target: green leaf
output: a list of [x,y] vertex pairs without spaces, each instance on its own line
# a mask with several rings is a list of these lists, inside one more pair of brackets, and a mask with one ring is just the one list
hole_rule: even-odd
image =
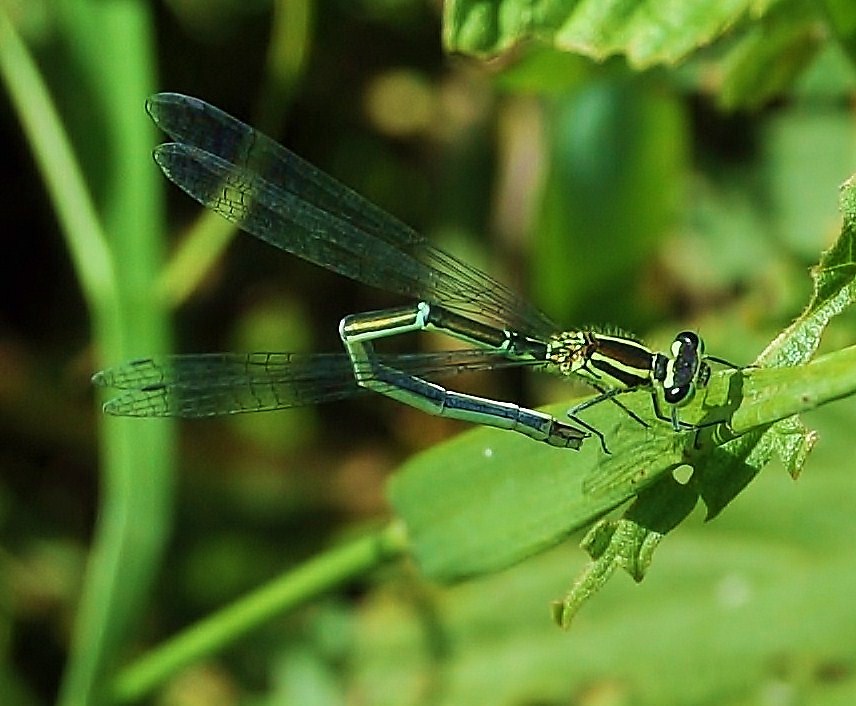
[[590,445],[577,454],[516,438],[511,434],[479,429],[461,435],[449,442],[410,459],[391,480],[388,489],[390,501],[407,526],[412,548],[423,572],[434,578],[449,580],[498,570],[552,545],[573,529],[610,508],[609,502],[597,507],[582,491],[582,476],[597,462],[597,451]]
[[[384,583],[362,597],[357,624],[349,631],[358,645],[350,662],[351,692],[375,706],[431,703],[437,706],[482,703],[506,706],[523,704],[602,703],[665,706],[764,703],[759,694],[795,695],[795,703],[815,705],[853,703],[856,676],[846,669],[856,648],[856,630],[852,629],[852,599],[856,578],[851,546],[856,520],[852,511],[853,485],[846,441],[817,449],[824,470],[796,486],[781,474],[765,473],[739,503],[715,523],[701,524],[696,512],[658,549],[656,565],[640,587],[620,574],[586,608],[569,635],[551,628],[546,618],[548,603],[571,573],[582,571],[580,552],[564,545],[506,571],[452,586],[435,586],[414,596],[412,583]],[[813,415],[828,435],[838,426],[845,431],[856,420],[849,402]],[[711,670],[711,656],[716,654],[716,668]]]
[[767,122],[762,134],[765,191],[768,195],[768,219],[775,234],[778,248],[784,247],[803,262],[813,262],[819,251],[829,245],[828,225],[836,222],[838,213],[833,195],[842,181],[849,176],[856,159],[852,120],[845,114],[831,107],[832,102],[821,99],[821,105],[814,109],[796,106]]
[[[559,320],[576,321],[585,316],[600,321],[613,321],[633,310],[638,298],[633,285],[641,264],[650,260],[654,248],[670,230],[682,196],[677,187],[689,166],[686,118],[676,102],[651,85],[643,85],[615,77],[589,81],[584,88],[552,102],[549,110],[551,153],[535,231],[533,291],[537,302]],[[574,277],[568,277],[568,263],[580,263],[584,257],[585,267],[574,267]],[[603,297],[603,291],[614,291],[613,297]]]
[[[728,393],[742,400],[730,419],[731,431],[745,435],[726,442],[707,454],[700,454],[693,463],[692,485],[707,507],[709,520],[714,517],[743,490],[776,453],[781,457],[790,475],[796,479],[817,438],[793,415],[854,392],[853,384],[856,380],[856,349],[852,348],[828,355],[810,364],[805,364],[817,350],[822,333],[831,318],[853,303],[855,294],[854,227],[856,223],[856,191],[852,177],[841,187],[840,206],[844,219],[840,237],[812,270],[814,293],[803,314],[769,345],[756,361],[757,366],[768,366],[730,377],[739,389]],[[674,491],[667,478],[640,497],[624,518],[628,522],[592,562],[564,600],[554,608],[554,619],[566,629],[583,603],[603,582],[597,577],[608,576],[617,568],[633,567],[641,561],[641,556],[634,557],[653,537],[652,518],[657,518],[657,506],[668,507],[661,502]],[[774,419],[784,420],[767,429],[767,424]]]
[[[805,365],[816,349],[827,321],[853,301],[855,268],[853,243],[856,202],[851,181],[843,187],[841,202],[845,217],[841,237],[814,269],[815,293],[804,313],[760,355],[753,368],[715,373],[707,388],[681,412],[681,420],[704,427],[698,432],[675,433],[668,424],[652,419],[650,394],[642,390],[622,396],[622,404],[652,423],[646,429],[615,405],[603,404],[586,411],[586,421],[605,432],[613,454],[606,455],[590,442],[578,454],[532,442],[517,435],[494,430],[478,429],[410,460],[390,482],[389,494],[393,507],[405,522],[417,561],[430,577],[447,580],[496,571],[559,542],[571,532],[595,520],[632,497],[637,497],[620,522],[599,525],[585,541],[593,561],[555,613],[566,627],[583,601],[599,588],[617,567],[641,580],[657,542],[692,510],[698,497],[704,500],[711,518],[721,511],[777,452],[785,459],[789,472],[796,476],[814,442],[814,435],[795,423],[792,416],[856,392],[856,347],[838,351]],[[679,484],[671,474],[683,464],[694,468],[688,484]],[[565,410],[557,405],[549,410],[560,417]],[[715,422],[731,419],[730,428]]]
[[831,27],[841,44],[852,58],[856,54],[856,8],[850,0],[825,0],[824,4]]
[[812,298],[803,313],[764,350],[756,361],[756,365],[764,367],[775,367],[785,365],[798,365],[809,360],[819,345],[823,331],[830,320],[853,303],[856,298],[856,223],[856,182],[852,176],[841,187],[839,205],[843,218],[842,233],[833,246],[823,253],[819,262],[811,271],[814,288]]
[[751,12],[756,15],[764,11],[769,3],[750,0],[725,0],[714,3],[693,2],[684,0],[477,0],[448,0],[444,12],[444,40],[448,50],[483,56],[498,54],[525,40],[534,39],[549,43],[557,48],[582,54],[596,60],[603,60],[611,55],[624,54],[633,66],[644,68],[663,63],[672,65],[700,47],[708,45]]
[[[616,405],[601,404],[585,414],[588,422],[606,432],[612,454],[603,454],[596,444],[588,443],[578,454],[532,442],[518,435],[487,429],[475,430],[409,460],[388,486],[391,502],[406,524],[415,555],[425,573],[445,581],[501,569],[551,545],[637,494],[637,502],[625,519],[645,524],[644,530],[665,534],[680,520],[671,516],[675,506],[672,471],[686,464],[697,470],[692,480],[693,492],[717,511],[741,489],[768,460],[774,448],[770,439],[759,445],[759,434],[772,423],[856,392],[856,347],[830,354],[806,366],[721,372],[715,375],[705,393],[682,412],[682,420],[695,424],[731,417],[733,432],[712,426],[697,432],[675,433],[668,424],[653,419],[648,429],[638,424]],[[639,415],[651,418],[651,396],[642,391],[623,396],[622,403]],[[552,406],[547,410],[560,417],[566,406]],[[657,492],[640,493],[654,483]],[[659,493],[667,489],[669,497],[665,502]]]
[[815,3],[791,2],[779,4],[779,10],[751,26],[724,58],[721,64],[723,76],[718,98],[722,106],[728,108],[757,108],[791,87],[795,79],[809,65],[811,60],[824,44],[824,37],[818,30],[816,21],[817,9]]

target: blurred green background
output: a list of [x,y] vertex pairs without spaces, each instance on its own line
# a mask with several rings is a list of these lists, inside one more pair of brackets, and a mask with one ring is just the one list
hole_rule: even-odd
[[[728,22],[683,50],[641,57],[631,35],[612,45],[573,44],[567,25],[550,35],[550,12],[524,32],[509,20],[517,4],[390,0],[168,1],[0,0],[0,130],[6,147],[0,169],[6,251],[0,262],[0,689],[3,705],[110,703],[109,678],[131,658],[341,538],[389,518],[383,483],[400,462],[466,428],[378,398],[233,420],[183,423],[104,419],[88,376],[130,357],[168,351],[337,350],[340,317],[402,302],[283,255],[207,216],[162,178],[149,154],[159,137],[143,112],[146,95],[162,89],[195,95],[251,123],[451,250],[514,286],[566,327],[614,324],[661,348],[683,327],[701,330],[713,354],[746,364],[802,309],[811,290],[808,269],[838,234],[837,186],[856,170],[853,54],[846,3],[760,2]],[[807,417],[821,439],[798,484],[773,465],[715,522],[705,527],[701,511],[665,541],[643,585],[619,576],[585,609],[567,635],[552,627],[547,607],[584,563],[572,542],[497,575],[449,588],[428,584],[408,562],[386,567],[269,624],[159,686],[147,704],[845,704],[856,699],[856,571],[852,435],[856,409],[846,400]],[[533,405],[582,395],[584,388],[536,375],[491,374],[461,383],[467,390]],[[826,332],[824,351],[853,343],[856,319],[846,313]],[[444,347],[424,335],[410,344]]]

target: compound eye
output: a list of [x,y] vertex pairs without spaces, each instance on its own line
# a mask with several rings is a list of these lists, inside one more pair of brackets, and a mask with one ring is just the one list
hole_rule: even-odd
[[683,331],[676,335],[675,341],[680,343],[684,346],[691,348],[694,350],[698,350],[703,347],[699,337],[694,331]]
[[691,401],[695,392],[695,386],[691,383],[687,383],[689,384],[664,389],[664,398],[667,403],[674,406],[683,406]]

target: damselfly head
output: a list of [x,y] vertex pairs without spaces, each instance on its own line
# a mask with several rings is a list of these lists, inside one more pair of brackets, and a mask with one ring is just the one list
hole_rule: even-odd
[[657,378],[655,370],[655,379],[659,379],[663,385],[664,400],[673,407],[679,407],[687,404],[693,399],[697,385],[704,386],[707,382],[711,373],[709,367],[703,360],[704,345],[702,339],[694,331],[682,331],[676,335],[670,348],[671,357],[665,362],[665,370],[661,370],[662,377]]

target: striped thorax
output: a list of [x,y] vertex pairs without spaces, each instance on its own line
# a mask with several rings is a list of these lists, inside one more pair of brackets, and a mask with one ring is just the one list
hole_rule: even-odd
[[639,342],[628,337],[598,333],[591,331],[570,331],[559,334],[552,339],[548,348],[547,360],[558,369],[559,374],[581,376],[598,387],[630,389],[650,384],[658,355]]
[[[613,398],[622,392],[642,388],[650,389],[654,395],[656,416],[669,420],[677,431],[681,426],[676,409],[691,401],[697,387],[706,385],[710,376],[710,367],[705,361],[703,341],[692,331],[683,331],[676,336],[667,354],[653,351],[640,342],[626,335],[611,334],[592,331],[570,331],[553,336],[548,345],[546,360],[560,375],[576,375],[586,380],[602,394],[594,400]],[[662,388],[664,401],[670,406],[671,414],[666,418],[660,413],[656,401],[656,390]],[[591,405],[591,401],[573,409],[571,415]]]

